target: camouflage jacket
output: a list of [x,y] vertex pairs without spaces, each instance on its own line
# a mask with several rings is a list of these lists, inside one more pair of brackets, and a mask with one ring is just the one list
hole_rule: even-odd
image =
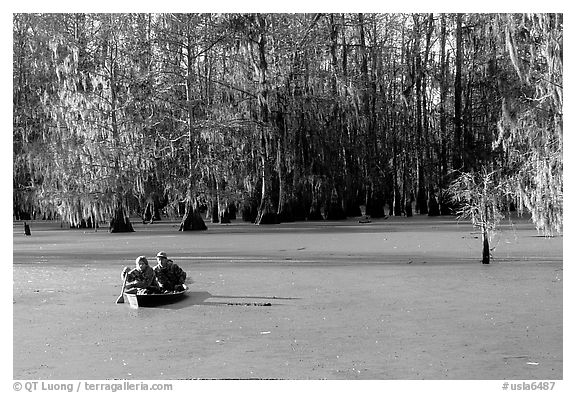
[[130,270],[127,274],[126,283],[132,287],[143,288],[156,287],[155,274],[154,270],[150,266],[146,266],[146,268],[142,271],[135,269]]
[[176,264],[172,260],[168,260],[167,266],[163,267],[159,264],[153,268],[156,276],[157,283],[163,288],[167,290],[173,290],[175,286],[180,284],[184,284],[186,277],[186,273]]

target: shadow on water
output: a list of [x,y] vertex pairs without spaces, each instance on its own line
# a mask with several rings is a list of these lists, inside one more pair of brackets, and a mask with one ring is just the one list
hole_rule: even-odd
[[[248,306],[261,307],[285,305],[282,301],[291,300],[299,300],[300,298],[287,297],[263,296],[213,295],[205,290],[198,292],[189,292],[179,300],[169,303],[162,304],[152,307],[142,307],[140,308],[152,309],[150,308],[161,309],[179,310],[193,306]],[[215,301],[211,299],[216,299]]]

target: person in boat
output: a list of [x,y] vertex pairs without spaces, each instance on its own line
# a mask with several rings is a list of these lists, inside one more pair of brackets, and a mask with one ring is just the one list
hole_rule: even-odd
[[156,277],[156,281],[161,291],[165,292],[180,291],[184,290],[184,284],[186,277],[186,273],[176,264],[171,260],[167,258],[167,254],[161,251],[156,255],[157,264],[153,269]]
[[155,273],[152,267],[150,267],[147,258],[144,256],[138,256],[135,261],[136,267],[132,269],[125,267],[122,272],[121,275],[122,280],[126,279],[125,292],[130,293],[145,294],[158,293],[159,289],[156,280]]

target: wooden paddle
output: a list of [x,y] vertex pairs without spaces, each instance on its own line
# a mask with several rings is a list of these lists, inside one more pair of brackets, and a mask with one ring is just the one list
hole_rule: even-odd
[[126,272],[123,283],[121,291],[121,293],[117,299],[116,302],[116,304],[120,304],[124,303],[124,297],[123,297],[126,284],[128,272]]

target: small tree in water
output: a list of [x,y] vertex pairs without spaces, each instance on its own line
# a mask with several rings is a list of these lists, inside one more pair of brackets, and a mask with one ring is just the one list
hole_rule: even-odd
[[505,204],[507,200],[507,193],[504,187],[498,182],[497,171],[488,172],[485,168],[479,173],[473,172],[467,173],[463,173],[450,184],[449,191],[454,201],[458,207],[457,214],[459,219],[463,218],[470,219],[473,225],[480,228],[482,232],[483,251],[482,252],[482,264],[490,264],[490,241],[497,226],[503,217],[502,208]]

